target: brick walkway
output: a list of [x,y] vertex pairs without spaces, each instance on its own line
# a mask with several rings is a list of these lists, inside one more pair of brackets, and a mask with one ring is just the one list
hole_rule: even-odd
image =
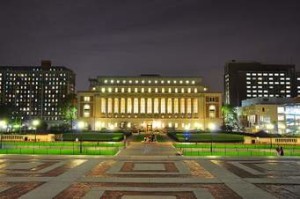
[[22,198],[32,199],[49,198],[66,199],[71,198],[148,199],[156,199],[160,198],[169,199],[181,198],[185,199],[202,198],[232,199],[239,198],[266,198],[300,198],[300,159],[296,158],[215,158],[190,158],[175,155],[176,151],[170,144],[161,144],[153,143],[149,144],[139,143],[131,144],[117,156],[111,157],[87,156],[54,156],[0,155],[0,198]]

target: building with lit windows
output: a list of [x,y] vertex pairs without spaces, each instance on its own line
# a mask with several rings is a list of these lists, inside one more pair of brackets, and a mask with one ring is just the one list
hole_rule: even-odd
[[129,128],[144,131],[159,130],[168,128],[182,130],[203,129],[212,129],[217,128],[222,124],[221,113],[221,93],[209,93],[206,88],[202,83],[202,79],[198,77],[164,77],[157,75],[142,75],[131,77],[100,76],[95,79],[90,79],[90,87],[88,91],[84,91],[78,92],[78,120],[84,123],[85,128],[95,130],[121,128]]
[[[288,98],[297,96],[297,90],[295,69],[295,65],[283,65],[267,64],[263,64],[256,62],[237,62],[233,61],[225,65],[224,84],[224,92],[225,104],[229,104],[233,106],[240,106],[242,100],[253,98],[272,97],[284,97]],[[299,85],[299,92],[300,90],[300,83]]]
[[64,99],[67,95],[75,92],[75,74],[68,68],[61,66],[51,66],[51,61],[42,61],[41,66],[0,66],[0,103],[3,104],[14,107],[13,118],[19,118],[22,120],[28,120],[32,118],[38,118],[47,121],[57,121],[62,120],[63,113],[60,105],[61,105]]
[[300,98],[298,97],[296,98],[256,98],[244,100],[242,102],[242,107],[238,107],[238,114],[240,122],[244,128],[244,131],[254,133],[262,130],[270,133],[287,134],[285,133],[294,134],[300,134]]

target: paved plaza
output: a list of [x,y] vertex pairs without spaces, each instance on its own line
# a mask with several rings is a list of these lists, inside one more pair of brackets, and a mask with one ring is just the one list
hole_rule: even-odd
[[187,199],[206,198],[227,199],[249,198],[254,199],[282,198],[287,199],[300,198],[300,159],[284,157],[256,158],[220,158],[212,157],[191,158],[176,155],[176,151],[170,143],[132,143],[116,156],[111,157],[91,156],[52,156],[30,155],[0,155],[0,198],[16,198],[29,199],[54,198],[58,199],[79,198],[90,199],[94,198],[111,199],[176,199],[180,198]]

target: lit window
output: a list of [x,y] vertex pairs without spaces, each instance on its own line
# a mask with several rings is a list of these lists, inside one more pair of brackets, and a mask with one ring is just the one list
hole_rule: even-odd
[[120,82],[120,80],[115,81],[119,84]]
[[[172,89],[170,88],[168,88],[168,92],[171,93],[172,91]],[[299,85],[299,87],[300,87],[300,86]]]
[[189,84],[189,82],[190,81],[186,80],[186,84]]
[[126,82],[126,80],[123,80],[123,84],[127,83]]
[[146,81],[142,80],[142,84],[146,83],[144,82]]
[[118,93],[118,88],[115,88],[115,93]]
[[112,88],[108,88],[108,92],[111,93],[112,92]]
[[158,88],[155,88],[155,93],[158,93]]
[[131,88],[128,88],[128,93],[131,93]]
[[141,88],[141,92],[144,93],[144,88]]
[[132,80],[129,80],[129,84],[133,83],[132,82]]
[[165,88],[162,88],[161,92],[164,93],[165,93]]
[[195,84],[195,81],[192,81],[192,84]]
[[136,94],[138,92],[138,88],[135,88],[134,91]]
[[107,83],[108,81],[109,80],[104,80],[104,83]]
[[114,80],[109,81],[112,83],[114,83]]
[[181,93],[184,93],[185,92],[183,87],[182,89],[181,87]]
[[168,80],[167,83],[170,84],[170,80]]
[[135,80],[135,83],[138,84],[138,80]]
[[178,82],[175,80],[172,82],[175,84]]
[[210,105],[209,108],[209,118],[215,118],[216,116],[216,106],[214,105]]
[[103,94],[105,92],[105,88],[102,88],[101,91]]
[[151,93],[152,91],[152,89],[150,88],[148,88],[148,93]]
[[86,96],[84,96],[84,100],[85,102],[89,102],[90,101],[90,97]]
[[150,80],[147,82],[150,84],[153,82]]
[[178,93],[178,88],[175,88],[175,93]]
[[198,91],[198,89],[196,88],[194,88],[194,93],[197,93]]
[[182,84],[183,82],[181,79],[179,83]]
[[164,81],[162,79],[161,84],[164,84]]
[[191,88],[188,88],[188,93],[191,93]]
[[124,93],[125,92],[125,88],[121,88],[121,92]]

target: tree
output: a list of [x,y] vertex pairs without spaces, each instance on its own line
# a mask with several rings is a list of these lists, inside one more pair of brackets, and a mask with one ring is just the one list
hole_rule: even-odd
[[67,122],[69,124],[69,128],[72,129],[73,123],[76,118],[77,114],[76,99],[76,94],[75,94],[71,93],[73,94],[68,94],[64,99],[61,105],[62,110],[64,118]]
[[221,110],[222,110],[223,117],[224,119],[223,121],[224,125],[224,129],[227,131],[238,130],[239,128],[237,114],[236,109],[230,105],[226,104],[227,105],[223,105]]

